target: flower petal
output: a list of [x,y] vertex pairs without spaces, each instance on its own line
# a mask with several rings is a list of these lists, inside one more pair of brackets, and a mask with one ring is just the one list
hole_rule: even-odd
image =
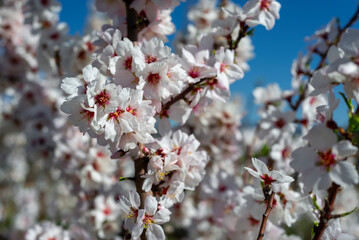
[[342,162],[337,163],[335,167],[329,172],[329,174],[332,180],[339,185],[346,187],[350,185],[358,183],[358,173],[355,168],[355,166],[351,163],[344,161],[340,161]]

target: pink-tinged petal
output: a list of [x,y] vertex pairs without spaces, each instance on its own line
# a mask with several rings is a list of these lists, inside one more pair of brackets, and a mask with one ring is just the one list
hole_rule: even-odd
[[310,145],[319,151],[326,151],[332,148],[337,142],[337,137],[335,133],[330,129],[325,126],[324,124],[320,124],[315,126],[311,129],[310,130],[305,138],[309,141]]
[[146,214],[150,215],[154,215],[157,210],[157,206],[158,204],[156,198],[152,196],[147,196],[145,202],[145,208]]
[[341,187],[346,187],[358,183],[358,173],[354,165],[351,163],[345,161],[341,161],[334,166],[329,173],[330,176],[333,181],[339,185],[343,186]]
[[251,175],[257,178],[260,178],[260,174],[257,172],[256,172],[250,168],[246,167],[243,168],[248,171]]
[[256,169],[260,175],[266,174],[270,173],[269,172],[268,168],[265,163],[255,158],[252,158],[252,163],[253,165]]
[[290,162],[290,166],[296,170],[298,172],[304,172],[308,170],[309,169],[315,168],[315,163],[316,163],[318,159],[318,155],[313,148],[309,147],[302,147],[293,151],[291,155],[294,161]]
[[165,235],[163,230],[162,227],[156,224],[152,224],[151,227],[148,228],[146,232],[146,236],[148,240],[166,240]]
[[342,140],[335,145],[332,150],[333,154],[334,154],[340,158],[342,159],[343,158],[355,155],[357,152],[358,148],[351,143],[350,141],[346,140]]

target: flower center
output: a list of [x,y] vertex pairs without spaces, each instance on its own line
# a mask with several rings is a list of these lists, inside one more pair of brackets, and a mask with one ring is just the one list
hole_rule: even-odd
[[319,160],[317,164],[320,166],[324,166],[329,171],[331,166],[335,164],[336,162],[335,158],[335,154],[332,153],[330,149],[329,151],[325,152],[318,152],[319,158]]
[[259,177],[263,180],[264,180],[265,185],[269,185],[277,180],[273,179],[270,175],[269,177],[268,174],[265,174]]
[[81,118],[86,119],[87,119],[88,123],[89,122],[94,118],[94,112],[89,111],[89,110],[84,109],[80,111],[80,113],[83,117]]
[[103,213],[107,216],[111,214],[111,209],[108,207],[106,207],[103,211]]
[[228,67],[225,63],[221,63],[220,67],[220,71],[221,73],[225,71]]
[[126,111],[122,110],[118,107],[115,112],[109,113],[109,114],[107,118],[107,120],[114,119],[118,124],[119,122],[120,117],[121,119],[121,114],[125,112]]
[[124,64],[123,64],[126,70],[130,70],[132,67],[132,57],[127,57],[125,61],[124,60]]
[[151,55],[147,55],[145,58],[146,63],[149,63],[147,64],[152,63],[157,61],[157,58]]
[[156,177],[156,181],[159,182],[163,180],[164,180],[165,176],[171,173],[169,171],[159,170],[158,172],[157,170]]
[[200,74],[199,73],[199,69],[197,67],[193,67],[188,74],[193,78],[198,78]]
[[131,211],[127,214],[126,218],[133,218],[137,219],[138,215],[138,209],[135,209],[131,207]]
[[152,215],[148,215],[146,214],[143,220],[144,224],[145,224],[144,228],[148,228],[146,227],[151,226],[152,223],[155,223],[154,219],[153,221],[153,217]]
[[260,4],[260,8],[261,12],[263,10],[269,9],[270,3],[271,5],[271,0],[262,0]]
[[147,81],[151,84],[158,84],[160,80],[160,75],[157,73],[152,73],[147,77]]
[[126,111],[130,113],[134,116],[138,115],[137,114],[137,110],[136,109],[131,107],[128,107],[127,106]]
[[111,97],[109,93],[108,93],[106,89],[104,90],[100,93],[98,94],[94,97],[95,101],[96,104],[103,107],[104,109],[105,107],[105,105],[109,104],[109,101]]

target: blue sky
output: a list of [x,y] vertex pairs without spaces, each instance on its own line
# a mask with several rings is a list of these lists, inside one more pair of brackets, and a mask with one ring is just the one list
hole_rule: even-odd
[[[264,27],[260,26],[256,27],[252,40],[255,47],[255,58],[249,62],[251,69],[242,80],[235,83],[231,86],[233,94],[242,94],[246,100],[250,101],[252,89],[256,85],[266,85],[273,82],[278,82],[282,89],[286,89],[290,88],[291,79],[290,70],[293,60],[298,56],[298,52],[306,52],[308,44],[305,40],[305,37],[310,36],[317,30],[323,27],[334,17],[338,17],[344,25],[354,12],[357,4],[356,0],[278,0],[282,5],[280,12],[280,20],[277,20],[273,29],[267,32]],[[70,33],[80,32],[82,34],[87,12],[87,0],[60,0],[63,8],[60,17],[61,21],[67,22],[70,28]],[[190,6],[198,1],[194,1],[188,0],[175,9],[172,17],[177,29],[185,29],[187,22],[186,15]],[[235,2],[242,5],[247,1],[241,0]],[[345,114],[345,109],[341,111]]]

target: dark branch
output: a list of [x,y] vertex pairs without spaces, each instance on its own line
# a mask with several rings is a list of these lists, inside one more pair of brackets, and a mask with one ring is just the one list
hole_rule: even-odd
[[267,221],[268,221],[269,215],[273,207],[273,203],[275,194],[276,193],[272,192],[267,200],[267,206],[265,212],[262,217],[262,220],[260,228],[258,235],[257,240],[261,240],[263,239]]

